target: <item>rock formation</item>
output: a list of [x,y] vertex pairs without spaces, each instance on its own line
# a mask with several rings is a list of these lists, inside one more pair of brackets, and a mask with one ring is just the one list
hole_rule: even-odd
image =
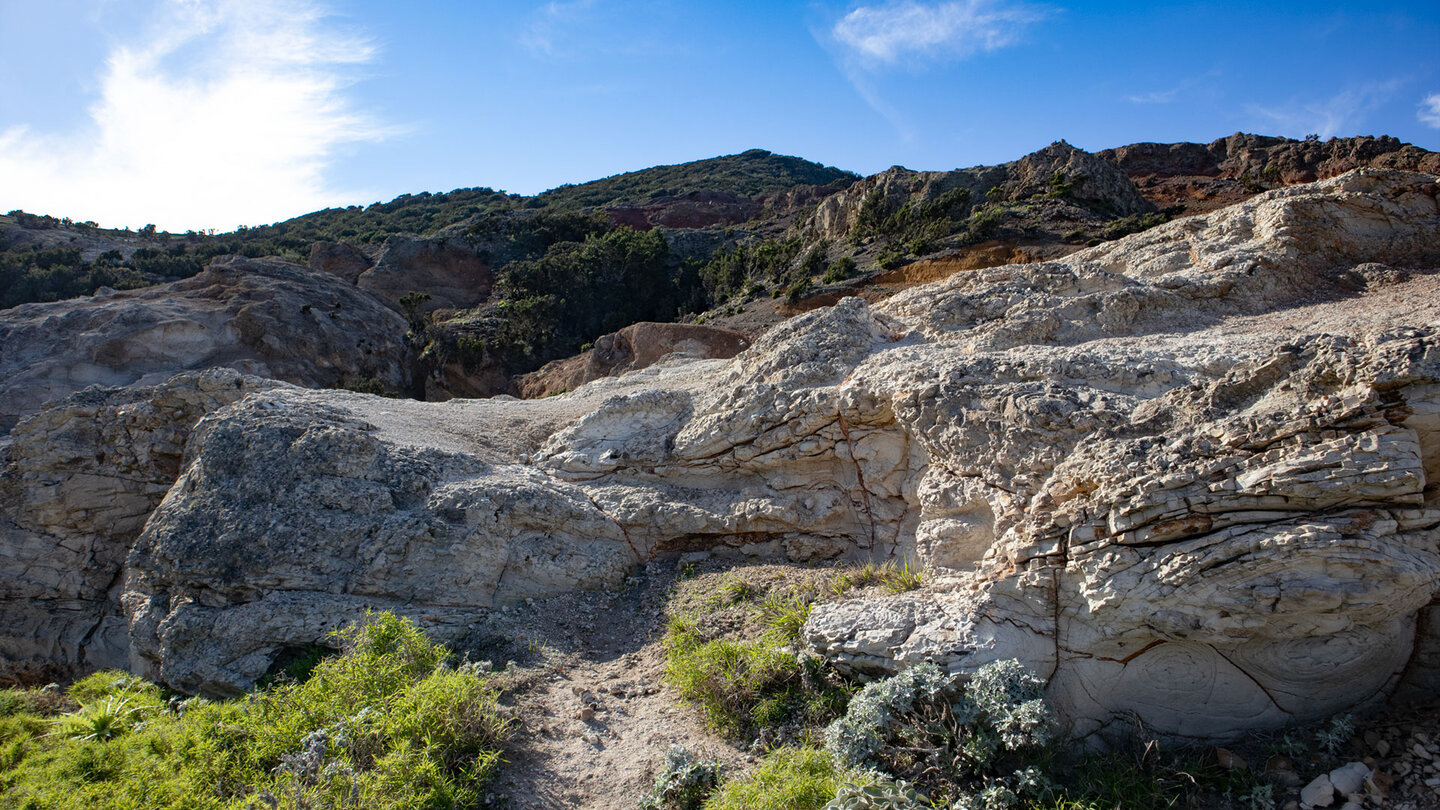
[[597,339],[592,348],[574,357],[552,362],[535,372],[517,377],[516,386],[521,397],[529,399],[549,396],[575,389],[587,382],[648,367],[672,355],[697,359],[730,359],[750,344],[743,334],[732,330],[695,324],[641,322]]
[[374,261],[357,247],[343,242],[316,242],[311,247],[308,264],[311,269],[335,275],[351,284],[356,284],[361,274],[368,270],[374,265]]
[[1069,186],[1064,198],[1071,217],[1084,217],[1088,207],[1103,211],[1106,218],[1153,212],[1156,208],[1144,198],[1117,164],[1077,149],[1062,141],[1010,163],[944,172],[917,172],[898,166],[859,181],[820,202],[809,226],[817,235],[835,240],[846,237],[856,227],[867,199],[877,194],[885,211],[894,212],[905,202],[926,202],[950,191],[963,188],[971,204],[978,205],[988,200],[1022,200],[1044,197],[1057,188],[1053,181]]
[[421,238],[405,236],[393,236],[386,239],[374,266],[359,275],[356,283],[360,288],[400,309],[399,300],[412,292],[422,292],[429,296],[419,307],[426,312],[438,309],[464,309],[486,301],[494,284],[490,263],[484,254],[482,243],[462,237]]
[[9,430],[21,416],[35,412],[41,404],[93,385],[154,385],[183,370],[228,367],[244,373],[309,386],[339,386],[356,379],[372,379],[396,391],[409,386],[405,320],[373,298],[335,277],[274,259],[233,259],[217,261],[196,277],[133,291],[103,291],[97,295],[47,304],[28,304],[0,312],[0,431]]
[[[597,380],[550,399],[422,403],[278,386],[218,407],[190,435],[184,466],[118,569],[112,556],[87,556],[87,583],[122,584],[123,617],[107,616],[105,639],[127,624],[131,667],[184,690],[226,695],[249,686],[286,647],[315,643],[365,605],[401,608],[443,636],[464,636],[492,606],[569,589],[619,586],[638,562],[673,552],[912,560],[931,573],[922,591],[818,606],[804,631],[811,649],[860,675],[879,675],[927,658],[960,673],[999,658],[1018,658],[1049,681],[1050,695],[1076,737],[1096,736],[1135,717],[1163,737],[1199,739],[1309,719],[1367,704],[1398,687],[1436,690],[1440,537],[1440,210],[1431,176],[1370,168],[1318,183],[1272,191],[1220,212],[1184,219],[1055,261],[965,271],[872,306],[854,297],[781,323],[732,360],[680,360]],[[9,615],[37,609],[22,599]]]
[[252,393],[284,385],[224,369],[182,373],[162,385],[87,389],[18,424],[0,449],[0,611],[0,682],[39,681],[127,663],[127,628],[119,606],[125,558],[147,519],[179,476],[190,430],[205,414]]

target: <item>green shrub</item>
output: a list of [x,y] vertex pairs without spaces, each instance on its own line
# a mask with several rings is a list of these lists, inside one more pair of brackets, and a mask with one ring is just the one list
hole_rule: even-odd
[[1102,228],[1101,239],[1108,240],[1118,239],[1131,234],[1144,231],[1169,221],[1169,216],[1163,212],[1132,215],[1111,221]]
[[843,785],[832,801],[825,806],[824,810],[922,810],[930,805],[907,783],[902,780],[893,780],[872,774],[868,778]]
[[683,746],[673,744],[667,752],[665,766],[657,776],[651,793],[640,802],[638,810],[698,810],[719,785],[720,767],[718,762],[702,762],[695,760]]
[[844,256],[832,263],[826,270],[822,278],[822,283],[829,284],[834,283],[848,279],[856,275],[856,265],[852,257]]
[[476,670],[446,667],[447,649],[429,642],[413,622],[379,613],[335,636],[342,653],[317,663],[309,680],[282,684],[233,702],[218,703],[192,698],[168,707],[159,688],[122,673],[102,672],[76,683],[69,691],[87,705],[55,724],[60,733],[37,734],[19,722],[34,716],[22,714],[0,720],[0,805],[33,808],[224,808],[265,807],[455,808],[478,806],[511,723],[500,709],[496,688]]
[[663,641],[666,658],[666,680],[675,687],[681,699],[697,707],[708,726],[733,739],[746,739],[764,730],[786,725],[822,725],[842,710],[848,694],[821,658],[797,654],[800,631],[824,580],[823,572],[812,571],[798,577],[792,572],[767,568],[701,576],[683,581],[670,601],[668,625]]
[[1049,741],[1051,714],[1043,699],[1043,682],[1028,673],[1018,661],[995,662],[979,669],[961,689],[953,677],[928,662],[862,688],[852,699],[845,715],[825,729],[825,744],[838,766],[894,778],[910,778],[943,790],[969,788],[982,779],[991,780],[1018,764],[1018,755],[1036,753]]
[[786,747],[771,751],[750,776],[726,782],[704,806],[706,810],[822,810],[835,795],[842,782],[830,758],[824,751],[811,747]]

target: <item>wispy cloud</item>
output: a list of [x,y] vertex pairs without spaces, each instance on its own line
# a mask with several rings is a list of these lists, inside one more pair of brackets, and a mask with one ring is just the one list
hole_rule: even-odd
[[1419,121],[1431,127],[1440,128],[1440,93],[1434,93],[1423,99],[1417,112],[1417,117]]
[[1045,10],[1037,7],[999,0],[952,0],[948,2],[920,2],[916,0],[893,0],[879,5],[863,5],[851,11],[836,22],[830,34],[866,67],[909,65],[963,58],[1000,49],[1015,43],[1026,27],[1046,16]]
[[393,132],[356,109],[348,97],[349,72],[374,58],[374,45],[362,38],[336,31],[322,5],[283,0],[162,0],[145,35],[112,49],[97,81],[99,92],[85,127],[75,132],[41,133],[19,126],[0,133],[0,206],[95,220],[106,225],[156,224],[170,230],[221,228],[266,222],[342,202],[345,196],[330,187],[324,173],[337,148],[347,143],[380,139]]
[[1218,69],[1213,69],[1205,73],[1185,79],[1165,89],[1129,95],[1125,97],[1127,101],[1137,104],[1170,104],[1183,97],[1191,95],[1194,90],[1201,89],[1212,80],[1221,76],[1222,72]]
[[1320,100],[1295,101],[1269,106],[1255,104],[1247,105],[1247,111],[1253,116],[1265,119],[1286,135],[1315,134],[1329,138],[1343,133],[1354,134],[1353,130],[1362,125],[1367,116],[1394,96],[1401,84],[1398,79],[1384,82],[1372,82],[1347,88],[1332,96]]
[[553,55],[557,52],[556,40],[577,22],[584,18],[595,4],[595,0],[552,0],[534,14],[520,38],[521,43],[529,50],[538,54]]

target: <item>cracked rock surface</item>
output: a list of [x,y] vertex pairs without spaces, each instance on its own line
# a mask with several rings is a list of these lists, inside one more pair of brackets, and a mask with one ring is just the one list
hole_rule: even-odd
[[852,672],[873,677],[928,659],[962,674],[995,659],[1017,658],[1049,681],[1050,696],[1077,738],[1138,719],[1159,736],[1200,740],[1348,711],[1399,690],[1440,691],[1437,597],[1440,574],[1440,221],[1433,176],[1369,168],[1311,185],[1291,187],[1049,262],[964,272],[872,306],[855,297],[779,324],[733,360],[669,361],[548,399],[422,403],[281,386],[217,404],[187,439],[185,461],[121,567],[95,564],[121,585],[111,626],[127,629],[131,667],[185,690],[224,695],[248,687],[285,648],[317,642],[366,605],[401,610],[443,637],[462,637],[491,610],[522,599],[617,586],[644,561],[678,553],[912,561],[929,572],[922,591],[819,606],[804,630],[809,647]]

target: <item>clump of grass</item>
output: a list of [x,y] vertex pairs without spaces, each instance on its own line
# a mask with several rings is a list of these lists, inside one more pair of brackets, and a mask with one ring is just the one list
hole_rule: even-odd
[[840,596],[852,590],[875,586],[883,586],[885,590],[896,594],[918,589],[923,585],[925,577],[923,570],[912,564],[908,559],[898,564],[892,561],[888,561],[878,564],[872,561],[852,566],[835,575],[830,581],[830,589],[833,595]]
[[377,614],[335,636],[342,653],[317,663],[308,681],[284,683],[235,701],[219,703],[196,699],[168,703],[161,689],[124,673],[102,672],[78,682],[68,691],[83,707],[56,723],[25,711],[0,719],[0,806],[32,808],[215,808],[278,807],[445,808],[478,806],[512,724],[498,703],[498,690],[489,677],[467,666],[451,668],[447,649],[431,643],[413,623],[389,614]]
[[747,739],[782,726],[819,726],[843,708],[846,693],[835,676],[820,659],[798,653],[800,633],[823,580],[819,572],[798,573],[771,567],[759,567],[720,574],[702,575],[680,583],[670,601],[668,627],[663,641],[666,657],[666,677],[683,700],[698,708],[707,725],[732,739]]
[[749,776],[725,782],[704,806],[705,810],[820,810],[835,796],[843,781],[827,753],[813,747],[781,747],[769,753]]

